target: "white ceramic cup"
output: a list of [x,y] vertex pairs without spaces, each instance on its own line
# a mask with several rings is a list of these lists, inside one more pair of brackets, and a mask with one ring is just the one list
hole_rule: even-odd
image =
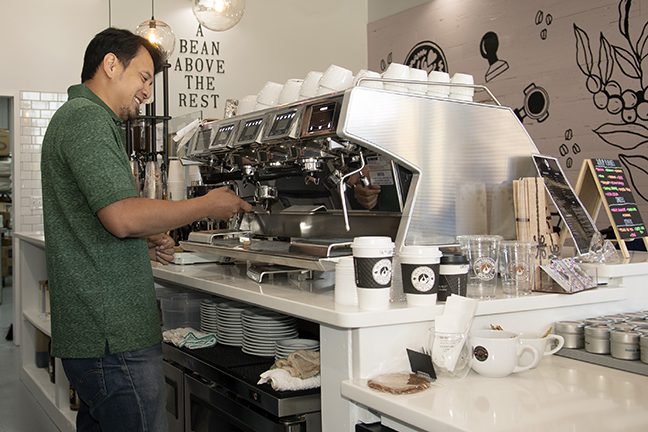
[[353,77],[352,71],[336,65],[331,64],[324,72],[319,82],[319,86],[328,89],[332,92],[344,90],[352,85]]
[[357,288],[358,307],[363,310],[385,310],[389,308],[390,296],[390,288]]
[[257,102],[255,106],[255,111],[258,111],[266,109],[271,108],[274,106],[272,105],[268,105],[263,103]]
[[[429,85],[427,89],[427,94],[431,96],[441,97],[446,98],[449,96],[450,88],[449,86],[435,85]],[[447,72],[439,71],[431,71],[428,75],[428,81],[436,83],[450,83],[450,77]]]
[[316,96],[319,86],[319,82],[323,74],[322,72],[314,71],[310,71],[306,76],[302,84],[300,91],[300,99],[305,99],[310,98]]
[[[417,81],[428,82],[428,75],[426,71],[421,69],[414,68],[410,68],[409,73],[409,80],[413,81]],[[410,92],[420,94],[426,94],[428,86],[425,84],[408,84],[408,88]]]
[[[473,101],[474,92],[474,88],[470,87],[466,87],[452,86],[450,89],[449,98],[452,99],[468,101]],[[473,76],[469,74],[459,73],[455,73],[452,77],[450,82],[453,84],[460,84],[473,85],[474,81]]]
[[[382,76],[385,79],[404,80],[408,80],[410,75],[410,70],[409,66],[397,63],[391,63],[384,72]],[[406,91],[408,86],[404,83],[384,83],[384,88],[388,90],[401,91]]]
[[358,295],[355,280],[354,266],[353,257],[341,257],[335,265],[335,278],[334,299],[336,304],[347,305],[358,305]]
[[[478,374],[489,377],[504,377],[514,373],[525,371],[531,369],[533,363],[536,363],[540,355],[534,346],[520,344],[518,335],[514,333],[506,331],[488,330],[479,330],[471,333],[470,341],[472,356],[471,368]],[[532,363],[522,367],[521,356],[524,351],[532,353]]]
[[283,88],[283,85],[272,81],[267,81],[257,96],[257,103],[264,104],[264,105],[273,106],[278,103],[279,96]]
[[359,85],[363,87],[374,88],[379,89],[383,89],[383,83],[379,81],[365,81],[359,82],[363,78],[381,79],[381,75],[377,72],[371,71],[365,69],[361,69],[355,76],[353,81],[353,85]]
[[399,254],[403,286],[408,305],[413,306],[424,306],[436,304],[438,288],[440,280],[439,273],[440,261],[442,254],[437,246],[427,246],[409,245],[403,247]]
[[535,362],[533,361],[533,357],[527,352],[523,352],[521,358],[521,362],[520,364],[524,366],[529,365],[533,368],[537,367],[543,357],[553,355],[563,347],[565,342],[563,337],[560,335],[550,334],[545,337],[541,337],[535,334],[524,333],[519,335],[519,343],[523,345],[529,345],[535,348],[539,354]]
[[299,97],[303,80],[299,79],[288,79],[284,84],[281,92],[278,99],[278,104],[285,104],[295,102],[299,100]]
[[257,101],[257,95],[247,95],[239,100],[239,104],[237,110],[237,115],[241,115],[246,114],[255,110],[256,105]]

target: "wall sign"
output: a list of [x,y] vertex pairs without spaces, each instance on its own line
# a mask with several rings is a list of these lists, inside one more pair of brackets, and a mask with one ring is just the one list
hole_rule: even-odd
[[178,106],[182,108],[217,109],[220,96],[215,85],[216,75],[225,74],[225,61],[220,58],[220,42],[206,40],[204,36],[202,26],[199,24],[194,39],[179,39],[179,55],[173,65],[173,71],[182,74],[183,90],[178,92]]

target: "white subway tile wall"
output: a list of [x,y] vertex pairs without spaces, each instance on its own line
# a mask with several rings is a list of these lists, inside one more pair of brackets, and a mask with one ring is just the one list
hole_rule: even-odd
[[41,147],[44,135],[50,120],[54,113],[67,99],[67,93],[60,93],[29,91],[21,91],[20,96],[20,138],[15,141],[21,143],[14,148],[14,153],[19,153],[15,159],[20,161],[19,178],[14,180],[14,189],[19,187],[20,200],[15,201],[21,205],[14,209],[14,214],[18,212],[14,225],[14,230],[25,232],[43,232],[43,222],[42,196],[40,162],[41,158]]

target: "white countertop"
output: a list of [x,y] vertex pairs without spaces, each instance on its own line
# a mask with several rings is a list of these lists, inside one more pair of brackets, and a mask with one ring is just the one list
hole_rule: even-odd
[[[310,282],[299,283],[282,278],[260,284],[248,278],[245,274],[244,267],[218,264],[195,264],[193,265],[153,265],[153,274],[158,282],[169,282],[201,290],[215,295],[250,303],[316,322],[343,328],[358,328],[429,321],[443,312],[443,305],[420,307],[407,307],[406,303],[392,303],[387,311],[369,311],[361,310],[356,306],[345,306],[334,303],[333,287],[315,287]],[[519,298],[507,298],[502,294],[494,300],[480,302],[477,312],[477,316],[495,314],[618,301],[626,298],[626,289],[621,287],[605,287],[570,295],[538,293]]]
[[340,390],[344,397],[405,425],[428,431],[499,432],[507,431],[546,432],[647,431],[648,427],[648,377],[556,356],[552,356],[542,360],[539,368],[504,378],[485,378],[471,371],[465,379],[457,380],[442,377],[434,383],[432,388],[414,395],[392,395],[369,389],[365,380],[344,381]]

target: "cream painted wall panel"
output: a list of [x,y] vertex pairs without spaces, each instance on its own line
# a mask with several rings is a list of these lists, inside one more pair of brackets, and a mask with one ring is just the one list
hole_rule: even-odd
[[[594,65],[592,74],[601,77],[598,70],[600,38],[602,33],[611,45],[630,50],[630,45],[619,29],[619,0],[527,1],[503,0],[434,0],[383,20],[370,23],[368,27],[369,68],[380,71],[381,61],[391,59],[395,62],[404,62],[408,53],[418,42],[428,40],[439,45],[445,54],[449,73],[464,72],[473,74],[477,83],[485,83],[488,63],[480,54],[480,41],[487,32],[495,32],[499,38],[498,58],[507,62],[509,69],[485,84],[504,105],[519,109],[525,105],[524,89],[532,84],[542,87],[548,93],[547,118],[542,122],[526,117],[523,123],[542,152],[559,157],[570,178],[574,183],[583,159],[597,157],[617,159],[630,155],[635,166],[626,165],[626,172],[631,175],[642,214],[648,220],[648,117],[625,123],[620,115],[594,106],[593,93],[587,86],[587,78],[577,65],[575,25],[587,33]],[[648,3],[644,0],[628,0],[631,7],[628,16],[630,39],[635,45],[648,19]],[[632,90],[637,94],[648,86],[648,59],[641,65],[644,81],[625,75],[616,61],[611,79],[619,84],[621,91]],[[616,136],[616,143],[625,149],[618,148],[607,142],[595,131],[603,125],[623,131]],[[642,108],[648,109],[648,94],[638,98],[646,100]],[[598,94],[607,102],[610,95]],[[628,148],[642,141],[636,149]],[[648,48],[642,53],[648,56]]]

